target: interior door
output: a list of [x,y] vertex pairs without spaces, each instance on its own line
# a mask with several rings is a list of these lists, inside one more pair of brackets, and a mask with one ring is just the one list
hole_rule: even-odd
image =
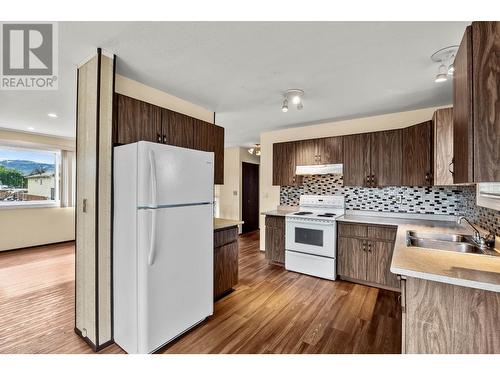
[[151,207],[171,205],[182,205],[205,202],[213,203],[213,171],[214,157],[212,153],[147,142],[138,142],[138,207]]
[[259,165],[250,163],[242,162],[242,219],[244,223],[242,226],[242,233],[246,233],[257,230],[259,227]]
[[343,155],[344,164],[343,165],[343,172],[344,186],[367,186],[370,175],[370,155],[371,151],[370,144],[370,133],[365,133],[363,134],[359,134],[344,136]]
[[195,206],[138,210],[138,249],[139,352],[146,353],[154,351],[195,324],[213,313],[213,226],[212,205]]
[[396,130],[384,131],[371,133],[371,182],[372,186],[397,186],[401,185],[402,175],[402,147],[401,130]]

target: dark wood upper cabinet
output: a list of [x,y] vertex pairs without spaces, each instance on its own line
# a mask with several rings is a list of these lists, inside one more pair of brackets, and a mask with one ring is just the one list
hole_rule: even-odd
[[434,158],[433,162],[434,176],[434,185],[442,186],[453,184],[453,175],[451,171],[453,156],[453,108],[444,108],[442,109],[436,110],[433,116],[433,130],[434,134],[433,139],[433,152]]
[[341,164],[343,161],[343,137],[330,137],[317,139],[317,146],[318,164]]
[[123,144],[132,143],[142,141],[158,142],[161,137],[161,109],[154,105],[120,94],[115,94],[116,106],[115,126],[116,128],[114,132],[115,136],[114,143]]
[[464,183],[473,181],[473,148],[472,93],[472,34],[470,25],[466,30],[454,61],[454,65],[455,69],[453,77],[453,149],[453,179],[454,183]]
[[396,130],[376,132],[370,134],[371,148],[371,171],[370,182],[372,186],[397,186],[401,185],[402,179],[402,130]]
[[313,165],[318,164],[317,145],[317,139],[310,139],[308,140],[296,141],[295,143],[296,165]]
[[474,171],[474,182],[500,182],[500,176],[500,57],[500,22],[472,22],[472,41],[473,113],[473,129],[474,151],[473,159]]
[[224,128],[206,122],[198,119],[193,119],[194,125],[194,139],[193,148],[199,150],[211,152],[215,153],[214,180],[215,184],[224,184]]
[[146,141],[162,143],[180,147],[189,148],[210,152],[214,152],[214,184],[224,184],[224,128],[192,117],[119,94],[115,94],[115,110],[113,136],[114,144],[125,144],[140,141]]
[[296,142],[285,142],[281,143],[274,143],[273,146],[273,185],[284,186],[288,186],[295,185],[296,181],[295,175],[296,157],[295,148]]
[[453,78],[453,93],[454,121],[453,127],[454,151],[454,183],[479,182],[500,182],[500,112],[500,102],[498,98],[500,90],[500,22],[496,22],[473,22],[471,26],[467,27],[455,59],[455,70]]
[[296,165],[307,165],[330,164],[337,164],[342,163],[343,157],[343,137],[326,137],[328,138],[323,138],[304,140],[295,142],[296,161]]
[[426,122],[403,129],[403,181],[403,185],[408,186],[432,186],[432,121]]
[[345,186],[368,186],[370,181],[371,174],[370,165],[370,155],[371,151],[370,146],[370,134],[367,133],[344,136],[343,139],[343,158],[344,162],[343,167],[343,177]]
[[162,108],[162,125],[163,143],[175,146],[187,148],[194,148],[194,119],[186,115]]

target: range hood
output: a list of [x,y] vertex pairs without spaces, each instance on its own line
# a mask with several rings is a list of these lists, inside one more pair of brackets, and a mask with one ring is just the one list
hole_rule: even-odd
[[326,164],[322,165],[314,165],[296,166],[295,175],[313,175],[336,174],[342,174],[343,170],[343,164]]

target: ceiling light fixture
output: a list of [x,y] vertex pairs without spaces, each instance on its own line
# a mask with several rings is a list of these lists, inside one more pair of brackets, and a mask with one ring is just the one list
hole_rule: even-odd
[[454,65],[454,61],[458,48],[457,44],[440,49],[430,56],[433,62],[439,63],[438,72],[436,76],[434,81],[437,83],[444,82],[448,80],[448,76],[453,76],[455,69]]
[[31,131],[34,130],[35,130],[35,128],[31,126],[27,127],[27,129]]
[[288,112],[288,101],[286,97],[285,97],[283,101],[282,106],[281,108],[282,112]]
[[302,99],[304,95],[304,91],[300,89],[288,89],[283,95],[282,111],[287,113],[288,109],[288,101],[290,100],[296,107],[299,110],[303,109],[303,103]]
[[47,115],[52,118],[56,118],[59,116],[57,114],[53,113],[48,113]]
[[447,81],[448,77],[447,74],[447,70],[446,66],[442,63],[439,67],[438,69],[438,73],[435,78],[435,81],[436,83],[443,82]]
[[260,144],[256,144],[255,146],[248,149],[248,152],[253,155],[260,156],[261,154],[261,149]]

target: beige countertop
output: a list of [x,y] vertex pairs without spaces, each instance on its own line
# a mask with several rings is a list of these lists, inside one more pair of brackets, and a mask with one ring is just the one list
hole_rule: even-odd
[[279,216],[285,216],[290,213],[295,212],[299,210],[298,206],[281,206],[283,207],[279,207],[275,210],[268,211],[260,213],[262,214],[260,215]]
[[500,292],[500,257],[477,254],[460,253],[451,251],[429,249],[417,247],[407,247],[406,242],[406,234],[408,230],[431,233],[471,234],[472,230],[467,225],[460,225],[448,218],[444,220],[429,219],[429,215],[424,215],[420,218],[412,219],[407,215],[400,218],[380,215],[372,216],[367,216],[352,214],[348,214],[337,220],[341,222],[350,222],[385,225],[393,225],[398,227],[391,265],[391,272],[404,276],[413,277],[462,286]]
[[226,219],[218,218],[214,218],[214,230],[218,230],[228,228],[239,225],[244,223],[243,221],[237,220]]

